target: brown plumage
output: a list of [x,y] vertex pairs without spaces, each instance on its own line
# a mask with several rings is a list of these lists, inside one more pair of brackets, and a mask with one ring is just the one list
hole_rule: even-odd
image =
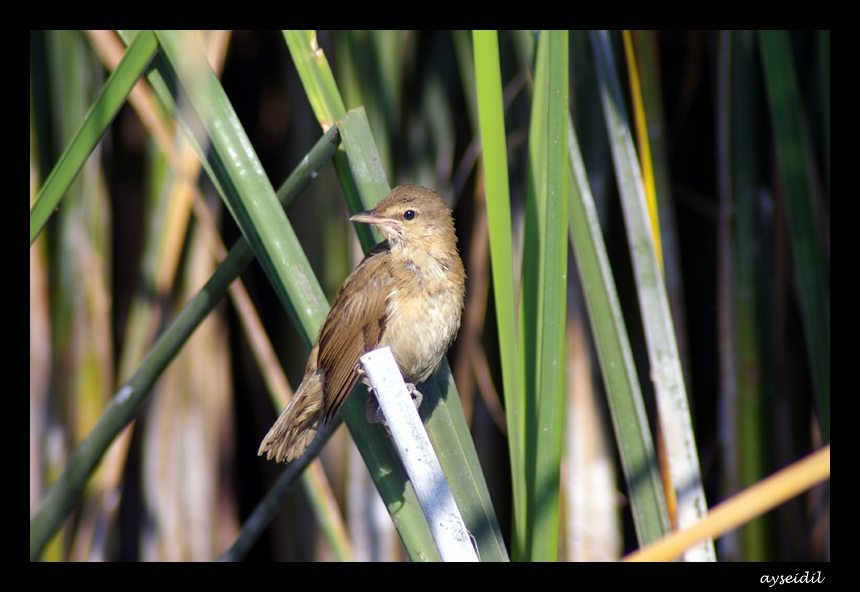
[[456,337],[464,305],[465,271],[456,247],[457,240],[451,213],[437,193],[423,187],[404,185],[394,188],[374,209],[352,216],[351,221],[375,224],[386,240],[375,246],[343,283],[323,324],[310,354],[302,383],[261,444],[258,454],[288,462],[300,456],[311,442],[322,422],[329,420],[338,412],[351,390],[362,376],[359,357],[369,351],[386,346],[390,347],[406,382],[418,384],[435,372],[445,352]]

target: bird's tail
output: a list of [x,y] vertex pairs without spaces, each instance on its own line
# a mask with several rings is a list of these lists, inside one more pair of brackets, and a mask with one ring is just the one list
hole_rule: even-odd
[[267,455],[267,461],[273,458],[278,462],[288,462],[302,455],[313,440],[325,415],[322,392],[322,375],[319,371],[308,373],[291,401],[283,410],[275,423],[263,440],[258,451],[258,456]]

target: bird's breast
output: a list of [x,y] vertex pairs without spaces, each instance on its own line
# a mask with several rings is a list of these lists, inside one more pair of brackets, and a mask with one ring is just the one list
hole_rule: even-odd
[[447,349],[455,338],[460,325],[464,299],[463,278],[458,275],[451,277],[450,270],[442,266],[434,265],[431,270],[425,265],[399,274],[401,281],[395,281],[386,306],[386,325],[381,345],[390,347],[407,382],[417,384],[425,380],[435,371]]

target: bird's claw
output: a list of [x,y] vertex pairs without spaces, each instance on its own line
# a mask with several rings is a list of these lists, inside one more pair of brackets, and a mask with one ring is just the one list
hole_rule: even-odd
[[[381,423],[388,431],[388,423],[378,403],[373,389],[370,390],[366,404],[366,421],[371,424],[376,423]],[[423,401],[423,396],[413,383],[409,382],[406,386],[412,399],[416,409],[418,409]]]

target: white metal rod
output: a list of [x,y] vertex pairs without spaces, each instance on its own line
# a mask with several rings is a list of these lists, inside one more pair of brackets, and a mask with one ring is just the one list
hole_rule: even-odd
[[443,561],[479,561],[472,542],[435,453],[390,349],[387,347],[369,352],[360,358],[367,377],[373,388],[397,449],[428,523]]

